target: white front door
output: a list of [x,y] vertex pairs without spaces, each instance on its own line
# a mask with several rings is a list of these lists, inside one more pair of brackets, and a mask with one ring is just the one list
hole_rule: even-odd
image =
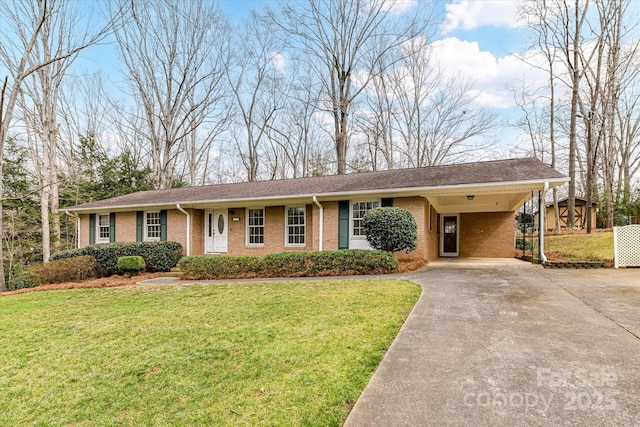
[[227,209],[223,210],[216,210],[213,212],[214,216],[214,223],[215,229],[213,247],[213,252],[218,253],[227,252],[228,248],[228,238]]
[[205,211],[205,253],[223,253],[228,251],[228,217],[227,210]]

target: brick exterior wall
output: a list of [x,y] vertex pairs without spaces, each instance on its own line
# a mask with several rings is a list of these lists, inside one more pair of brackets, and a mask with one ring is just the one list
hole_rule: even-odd
[[89,214],[79,214],[80,222],[80,239],[79,246],[84,247],[89,245]]
[[[288,251],[308,251],[313,250],[314,227],[313,212],[314,208],[310,205],[306,205],[306,214],[305,218],[306,224],[305,246],[285,246],[285,206],[280,206],[264,207],[264,218],[265,226],[264,245],[260,246],[248,246],[246,243],[246,233],[247,229],[246,220],[246,214],[247,212],[245,208],[235,208],[229,209],[229,214],[228,255],[235,255],[239,256],[250,255],[264,255],[270,253]],[[232,222],[232,216],[241,219],[236,222]]]
[[132,212],[116,212],[116,242],[136,242],[136,211]]
[[408,210],[413,216],[417,225],[417,245],[416,249],[408,254],[404,252],[400,252],[396,254],[399,257],[418,258],[427,259],[428,252],[427,243],[427,238],[428,226],[427,222],[428,216],[427,216],[429,204],[423,197],[411,197],[407,198],[393,198],[393,205],[395,207],[402,208]]
[[496,212],[494,213],[483,213],[461,214],[459,228],[460,233],[459,240],[460,247],[459,252],[460,257],[512,258],[514,254],[514,248],[515,212]]
[[[185,209],[190,213],[191,217],[191,255],[200,255],[204,254],[204,210],[198,209]],[[231,221],[231,217],[227,220]],[[185,252],[186,254],[186,247]]]
[[425,219],[425,236],[426,234],[425,243],[425,258],[427,261],[437,259],[439,256],[439,222],[438,220],[439,216],[436,210],[426,200],[426,206],[425,211],[428,212]]
[[323,250],[338,250],[338,206],[339,206],[338,202],[322,202],[324,209],[324,235]]
[[[306,245],[302,247],[289,247],[285,245],[285,206],[265,207],[265,245],[252,247],[246,245],[246,209],[242,207],[228,208],[228,255],[262,255],[273,252],[303,250],[319,250],[319,208],[312,204],[306,204]],[[513,257],[515,212],[460,214],[459,235],[459,257]],[[419,197],[394,198],[392,205],[409,210],[416,220],[418,241],[416,250],[409,254],[399,253],[397,256],[420,257],[426,260],[433,260],[439,257],[440,222],[439,215],[426,198]],[[336,250],[338,246],[338,201],[333,202],[322,202],[324,218],[323,225],[324,241],[323,250]],[[204,209],[188,209],[191,220],[191,255],[204,254]],[[181,243],[186,250],[186,216],[175,208],[167,211],[167,239]],[[117,212],[116,217],[116,242],[132,242],[136,240],[136,212]],[[89,214],[80,214],[80,246],[87,246],[89,242]],[[234,223],[233,217],[240,219]]]

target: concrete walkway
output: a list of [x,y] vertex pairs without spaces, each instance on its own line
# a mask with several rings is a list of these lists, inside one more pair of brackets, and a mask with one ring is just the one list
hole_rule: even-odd
[[428,269],[409,277],[424,288],[420,299],[346,421],[345,426],[521,426],[526,425],[599,426],[640,426],[640,270],[551,270],[514,260],[491,262],[433,262]]

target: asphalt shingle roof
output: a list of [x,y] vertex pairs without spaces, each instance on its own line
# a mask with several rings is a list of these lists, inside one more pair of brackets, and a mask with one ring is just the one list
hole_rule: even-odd
[[436,166],[420,168],[405,169],[292,179],[188,187],[172,189],[143,191],[71,207],[69,211],[95,209],[190,203],[203,201],[260,199],[265,198],[347,193],[366,191],[420,188],[432,188],[461,185],[543,180],[562,180],[565,176],[535,158],[523,158]]

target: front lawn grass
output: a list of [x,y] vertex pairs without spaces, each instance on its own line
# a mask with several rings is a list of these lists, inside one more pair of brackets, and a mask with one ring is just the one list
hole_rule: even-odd
[[317,281],[289,283],[170,286],[54,291],[0,297],[0,425],[339,425],[367,383],[420,293],[419,287],[409,282],[392,280],[364,280],[360,281]]
[[545,238],[545,252],[549,254],[555,254],[566,259],[570,260],[574,259],[579,260],[613,260],[614,256],[613,232],[596,232],[591,234],[569,234],[565,235],[549,236]]

